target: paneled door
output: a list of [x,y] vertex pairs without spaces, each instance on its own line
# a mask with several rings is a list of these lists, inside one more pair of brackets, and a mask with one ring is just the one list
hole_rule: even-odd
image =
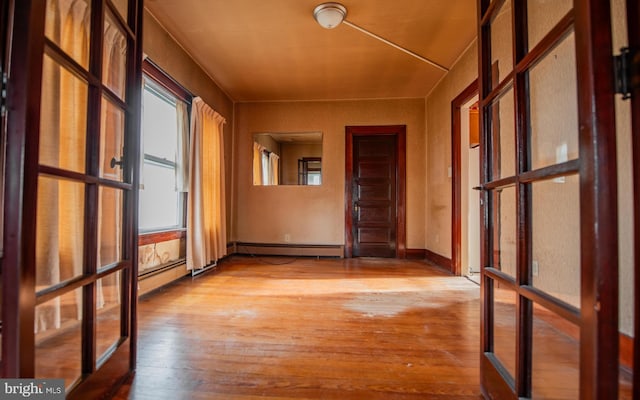
[[405,126],[366,127],[347,127],[347,186],[346,190],[347,204],[347,257],[397,257],[399,253],[404,251],[404,160]]
[[133,369],[135,361],[135,318],[137,270],[137,203],[141,74],[141,48],[142,0],[19,0],[10,9],[10,67],[8,81],[3,255],[2,342],[3,377],[46,378],[64,379],[69,398],[99,398]]
[[480,117],[483,135],[481,144],[483,204],[482,254],[481,387],[485,398],[502,399],[533,398],[575,399],[609,399],[618,397],[618,271],[616,157],[613,70],[609,1],[479,0]]

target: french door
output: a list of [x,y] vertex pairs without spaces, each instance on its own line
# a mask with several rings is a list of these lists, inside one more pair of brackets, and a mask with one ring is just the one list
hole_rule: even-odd
[[609,0],[594,0],[479,0],[480,119],[483,133],[482,148],[482,260],[481,387],[485,397],[497,399],[535,398],[598,399],[616,398],[618,391],[618,254],[615,120],[610,10]]
[[64,379],[69,398],[97,398],[134,368],[135,356],[135,318],[137,267],[137,204],[141,71],[141,46],[142,0],[10,0],[8,37],[10,42],[8,81],[3,255],[2,264],[2,377]]

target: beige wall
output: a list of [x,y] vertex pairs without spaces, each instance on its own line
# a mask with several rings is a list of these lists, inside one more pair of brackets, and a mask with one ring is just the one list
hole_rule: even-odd
[[[424,215],[425,181],[424,133],[425,129],[424,99],[400,99],[393,100],[305,102],[243,103],[236,105],[236,146],[235,150],[237,205],[234,220],[236,225],[234,240],[246,242],[283,243],[285,234],[289,234],[292,243],[309,244],[344,244],[345,125],[407,125],[407,248],[424,248]],[[323,184],[317,187],[303,186],[253,186],[251,174],[252,134],[259,132],[299,132],[318,131],[323,132]]]
[[[209,105],[226,119],[224,130],[226,189],[227,204],[227,226],[231,227],[231,214],[230,210],[232,206],[232,178],[233,118],[233,102],[216,84],[173,39],[145,9],[143,27],[143,53],[174,79],[193,94],[200,97]],[[228,237],[231,229],[227,229]]]
[[467,50],[446,76],[429,95],[426,100],[426,123],[427,127],[426,148],[427,167],[425,184],[427,188],[425,206],[425,248],[440,255],[451,258],[451,250],[452,182],[448,172],[451,165],[451,101],[477,78],[477,47],[475,42]]
[[[618,247],[619,251],[620,307],[620,330],[627,335],[633,336],[633,319],[634,313],[633,300],[634,296],[633,281],[634,253],[633,242],[633,191],[633,167],[631,137],[631,113],[629,101],[622,101],[620,96],[616,96],[617,157],[618,175],[618,210],[619,236]],[[613,48],[616,55],[620,48],[629,45],[626,36],[626,25],[624,0],[612,0],[613,36]],[[640,313],[640,310],[636,310],[636,314]]]

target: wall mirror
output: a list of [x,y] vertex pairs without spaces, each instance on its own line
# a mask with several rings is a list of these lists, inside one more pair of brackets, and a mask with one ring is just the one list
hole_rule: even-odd
[[297,132],[295,133],[254,133],[253,138],[253,185],[322,185],[322,132]]

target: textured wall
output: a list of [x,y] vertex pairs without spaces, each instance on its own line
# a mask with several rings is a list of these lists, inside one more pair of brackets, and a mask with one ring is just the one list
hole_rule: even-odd
[[[311,244],[344,244],[345,125],[407,125],[407,248],[424,248],[424,218],[425,179],[424,134],[425,128],[424,99],[401,99],[391,100],[305,102],[241,103],[236,105],[236,143],[235,154],[236,162],[237,208],[234,216],[236,225],[234,240],[247,242],[284,243],[284,234],[289,234],[292,243]],[[259,132],[300,132],[319,131],[323,133],[323,184],[317,187],[301,186],[253,186],[251,174],[252,134]]]
[[231,226],[232,188],[232,180],[233,116],[233,102],[216,84],[173,39],[145,9],[144,19],[143,46],[144,54],[168,74],[193,94],[200,97],[209,105],[226,119],[224,130],[225,160],[227,215],[227,235],[230,236]]
[[[633,243],[633,219],[629,216],[633,215],[633,193],[632,188],[633,182],[632,178],[633,169],[631,139],[631,113],[629,101],[622,101],[620,96],[616,96],[617,155],[618,171],[619,259],[620,273],[620,330],[628,335],[633,335],[633,321],[634,311],[633,300],[634,296],[633,279],[634,254]],[[626,21],[624,15],[624,0],[612,0],[613,37],[613,48],[616,55],[620,48],[626,46],[628,42],[626,36]],[[640,314],[635,316],[640,319]],[[640,310],[636,310],[637,315]]]
[[460,59],[445,77],[428,96],[426,102],[427,133],[426,148],[427,169],[425,182],[427,189],[425,207],[425,224],[426,228],[425,241],[426,249],[446,257],[451,257],[451,246],[452,184],[451,179],[448,175],[448,169],[451,165],[451,101],[477,78],[477,48],[475,41],[465,52]]

